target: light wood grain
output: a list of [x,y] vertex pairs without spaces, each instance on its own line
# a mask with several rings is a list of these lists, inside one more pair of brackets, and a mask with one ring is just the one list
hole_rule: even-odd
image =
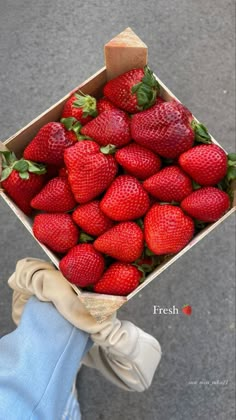
[[134,68],[143,68],[147,63],[148,48],[145,44],[130,28],[126,28],[126,29],[106,44],[104,48],[105,60],[106,67],[107,71],[107,80],[112,79]]

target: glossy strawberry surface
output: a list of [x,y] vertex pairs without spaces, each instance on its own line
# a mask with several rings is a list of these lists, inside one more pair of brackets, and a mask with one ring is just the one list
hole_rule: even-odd
[[127,295],[137,288],[139,284],[142,275],[140,271],[135,267],[133,265],[116,262],[111,265],[105,272],[101,279],[95,284],[94,288],[94,292],[98,293],[125,296]]
[[104,258],[99,252],[94,249],[93,245],[89,244],[79,244],[71,249],[68,253],[60,262],[60,269],[63,275],[72,283],[78,286],[83,287],[96,283],[102,276],[104,270],[105,264]]
[[68,173],[68,178],[72,191],[77,202],[84,203],[91,201],[107,189],[115,177],[117,170],[117,165],[114,157],[110,155],[106,155],[101,152],[98,144],[92,141],[86,140],[79,142],[65,151],[64,158]]
[[143,233],[140,227],[136,223],[132,222],[123,222],[113,227],[106,232],[102,235],[98,237],[94,243],[94,247],[99,251],[116,259],[123,262],[132,262],[138,259],[141,255],[143,251]]
[[135,178],[129,175],[121,175],[115,179],[111,185],[106,192],[101,202],[100,207],[103,212],[109,217],[113,220],[118,221],[123,221],[134,220],[142,216],[147,212],[150,203],[148,195],[139,181]]
[[177,166],[168,166],[152,176],[145,181],[143,185],[147,192],[153,196],[160,201],[167,202],[173,202],[171,201],[179,202],[181,201],[192,192],[193,188],[191,179]]
[[192,217],[201,221],[206,222],[213,222],[217,220],[224,215],[225,212],[229,209],[230,205],[230,200],[228,194],[215,187],[204,187],[195,191],[187,197],[181,202],[181,208],[188,214]]
[[147,245],[150,250],[157,255],[170,254],[174,254],[178,252],[187,245],[192,238],[194,233],[194,225],[193,221],[189,216],[185,215],[180,208],[169,204],[162,205],[158,204],[154,204],[147,214],[144,220],[144,234]]
[[156,105],[147,110],[134,115],[131,120],[131,136],[137,143],[152,150],[163,157],[172,159],[178,157],[179,155],[193,146],[195,135],[194,131],[190,124],[192,117],[190,112],[181,104],[176,101],[172,101]]
[[194,147],[188,151],[182,154],[179,158],[179,163],[183,170],[188,174],[198,183],[203,186],[214,186],[223,179],[227,172],[227,156],[223,149],[213,143],[208,145],[201,145]]

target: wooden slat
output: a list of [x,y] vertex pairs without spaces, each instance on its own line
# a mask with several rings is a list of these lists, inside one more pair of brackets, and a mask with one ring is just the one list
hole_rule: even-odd
[[144,42],[130,29],[132,28],[126,28],[126,29],[106,44],[104,49],[105,59],[105,63],[107,71],[107,79],[109,80],[114,78],[134,68],[143,68],[147,63],[147,59],[148,49]]

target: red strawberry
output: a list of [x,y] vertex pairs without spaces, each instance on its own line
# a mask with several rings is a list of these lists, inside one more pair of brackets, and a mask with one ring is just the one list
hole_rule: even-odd
[[66,102],[63,109],[62,114],[62,118],[64,118],[73,117],[83,125],[84,125],[90,121],[97,115],[96,106],[96,99],[88,95],[85,95],[81,92],[80,94],[76,93],[73,94]]
[[184,305],[182,308],[182,312],[187,315],[191,315],[192,313],[192,307],[189,305]]
[[132,292],[132,291],[138,287],[142,274],[137,268],[132,265],[116,262],[111,265],[106,271],[102,277],[95,285],[93,290],[97,293],[116,295],[121,295],[125,296]]
[[68,177],[68,173],[66,167],[62,167],[59,171],[58,176],[63,178],[67,178]]
[[92,201],[92,202],[81,205],[73,212],[72,217],[75,223],[79,225],[83,231],[92,236],[97,236],[101,235],[113,226],[114,222],[107,217],[100,209],[99,201]]
[[189,174],[194,180],[201,185],[208,186],[212,186],[220,182],[222,178],[226,175],[227,171],[227,156],[223,149],[218,146],[214,144],[204,145],[197,146],[182,154],[179,158],[179,163],[185,172]]
[[63,166],[63,158],[64,150],[72,145],[73,145],[73,141],[69,138],[64,125],[58,122],[50,122],[41,128],[37,134],[34,138],[29,144],[26,148],[24,152],[24,158],[36,161],[41,162],[52,164],[59,166]]
[[105,146],[109,144],[112,144],[118,147],[121,147],[127,144],[131,141],[130,128],[130,123],[129,118],[125,112],[118,110],[113,110],[109,111],[104,111],[90,122],[84,126],[80,129],[81,134],[89,137],[96,141],[96,142],[102,146]]
[[113,156],[104,154],[101,152],[98,144],[92,141],[88,141],[84,140],[65,150],[64,158],[68,173],[68,179],[73,193],[77,202],[81,203],[85,203],[92,200],[106,190],[116,176],[117,170],[117,165]]
[[94,249],[93,245],[89,244],[79,244],[70,250],[66,256],[61,260],[59,266],[62,273],[70,282],[78,286],[83,287],[96,283],[101,277],[104,271],[105,263],[103,256],[98,252]]
[[134,176],[142,180],[144,180],[159,171],[161,166],[161,161],[159,157],[152,152],[152,151],[134,143],[126,146],[116,152],[115,158],[120,165],[129,173]]
[[193,191],[191,179],[180,169],[176,166],[168,166],[146,180],[143,185],[146,190],[153,196],[160,201],[167,202],[175,201],[176,202],[180,202]]
[[48,181],[58,176],[60,169],[58,166],[48,164],[47,166],[46,164],[46,169],[47,171],[45,175],[45,180]]
[[30,204],[33,197],[40,191],[43,186],[45,182],[45,175],[46,170],[44,165],[38,164],[22,159],[18,161],[13,153],[9,152],[1,152],[2,157],[3,161],[3,169],[1,179],[1,186],[6,192],[14,201],[18,206],[26,215],[30,215],[32,211]]
[[159,85],[153,74],[149,68],[146,65],[144,69],[134,69],[127,72],[111,80],[105,85],[104,90],[104,95],[117,107],[122,109],[130,113],[134,113],[141,111],[150,107],[155,103],[157,95],[159,91]]
[[131,176],[127,175],[121,175],[115,179],[105,194],[101,202],[100,207],[103,212],[109,217],[113,220],[118,221],[124,221],[133,220],[138,218],[144,215],[147,211],[149,207],[149,199],[148,195],[140,183],[137,179]]
[[183,210],[191,216],[201,221],[208,222],[213,222],[219,219],[229,209],[230,205],[230,200],[228,194],[214,187],[204,187],[193,192],[181,202],[181,206]]
[[47,246],[52,250],[59,253],[64,253],[77,244],[79,237],[79,233],[77,228],[72,220],[71,216],[68,214],[53,213],[51,214],[40,214],[35,217],[33,227],[33,232],[35,236],[39,241]]
[[113,227],[106,232],[94,241],[94,245],[95,249],[120,261],[125,262],[132,262],[139,258],[143,251],[143,233],[140,227],[136,223],[132,222],[123,222]]
[[117,109],[117,107],[110,102],[110,100],[105,97],[103,97],[97,101],[97,108],[98,114],[100,114],[105,111],[108,111]]
[[35,196],[31,202],[31,206],[36,209],[41,210],[52,213],[67,212],[73,209],[77,204],[71,191],[67,178],[60,177],[56,177],[49,181],[41,191]]
[[[156,105],[150,109],[134,115],[131,121],[131,136],[137,143],[150,149],[164,157],[173,159],[179,156],[179,155],[193,146],[195,135],[195,131],[198,133],[201,128],[202,132],[202,136],[209,137],[205,127],[203,131],[202,125],[192,122],[193,118],[190,112],[181,104],[176,101],[172,101]],[[197,140],[201,140],[200,135]]]
[[150,250],[157,255],[177,253],[190,241],[194,233],[194,224],[191,218],[185,215],[182,210],[178,207],[166,204],[164,205],[155,204],[148,212],[144,221],[144,232],[147,245]]

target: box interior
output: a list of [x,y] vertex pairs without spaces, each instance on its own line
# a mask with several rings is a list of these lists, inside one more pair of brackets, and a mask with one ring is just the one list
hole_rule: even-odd
[[[59,121],[62,110],[64,104],[73,92],[80,90],[85,93],[89,94],[98,98],[102,96],[102,91],[107,79],[106,74],[106,68],[104,67],[82,84],[69,93],[53,106],[34,120],[29,124],[3,143],[7,148],[15,152],[15,153],[19,159],[22,155],[23,151],[26,146],[33,138],[42,126],[51,121]],[[155,269],[152,273],[148,275],[144,283],[143,283],[136,289],[126,297],[107,295],[85,292],[73,285],[74,289],[79,296],[84,299],[94,299],[96,296],[100,301],[105,300],[116,301],[116,305],[120,306],[138,293],[149,283],[159,275],[170,265],[179,258],[193,246],[230,215],[236,209],[232,209],[219,220],[206,228],[195,236],[191,242],[181,251],[177,254],[168,258],[165,262]],[[24,215],[24,214],[5,193],[1,193],[4,199],[32,235],[32,219]],[[174,99],[178,100],[162,82],[157,78],[161,87],[161,96],[167,101]],[[45,246],[37,241],[44,250],[54,264],[58,267],[59,261],[58,256],[51,251]],[[212,141],[218,144],[213,137]]]

